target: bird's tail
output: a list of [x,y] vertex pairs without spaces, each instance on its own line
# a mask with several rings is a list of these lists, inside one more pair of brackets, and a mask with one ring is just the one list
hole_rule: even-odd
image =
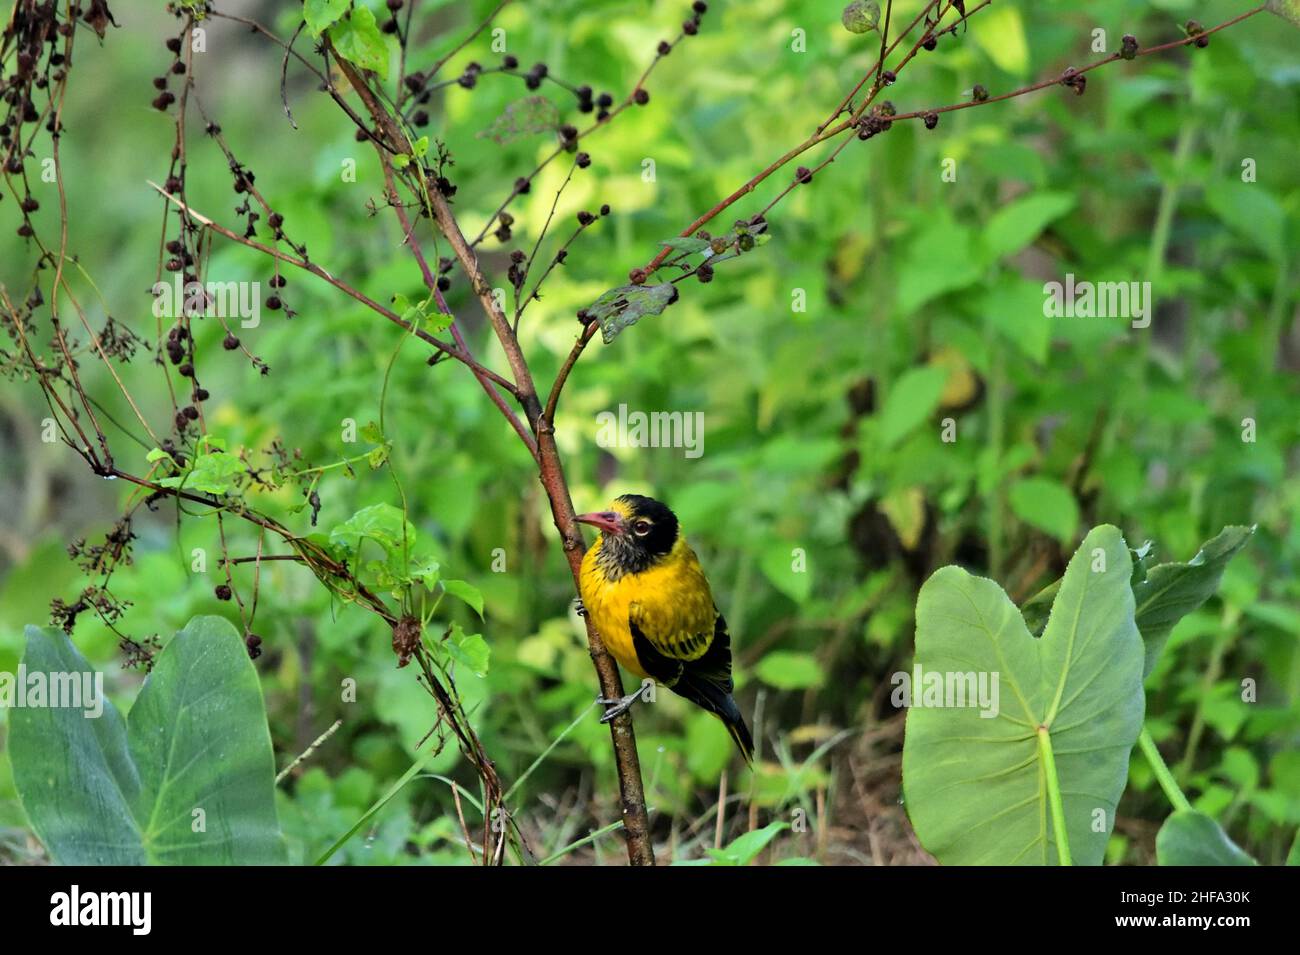
[[753,742],[751,734],[735,702],[734,698],[729,695],[726,699],[726,703],[722,711],[718,714],[748,765],[752,766],[753,758]]

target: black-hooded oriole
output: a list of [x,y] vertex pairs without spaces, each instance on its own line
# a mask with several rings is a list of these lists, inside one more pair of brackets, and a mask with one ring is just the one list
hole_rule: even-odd
[[[728,626],[713,600],[709,584],[695,554],[680,531],[678,518],[666,505],[646,496],[627,494],[616,499],[607,511],[582,514],[577,519],[601,531],[582,564],[580,594],[583,605],[604,643],[621,666],[640,678],[649,677],[720,718],[748,762],[752,758],[753,740],[733,696],[732,664]],[[612,705],[603,718],[607,721],[628,708],[639,695],[639,691],[619,700],[602,702]]]

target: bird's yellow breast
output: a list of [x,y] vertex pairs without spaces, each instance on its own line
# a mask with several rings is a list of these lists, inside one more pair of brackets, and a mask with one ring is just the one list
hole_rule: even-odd
[[636,657],[629,620],[635,604],[639,627],[664,654],[685,660],[699,658],[707,649],[713,633],[716,611],[708,582],[692,549],[680,537],[665,558],[646,570],[611,579],[600,565],[600,551],[604,537],[599,537],[584,558],[581,574],[580,593],[585,608],[605,644],[621,666],[640,678],[648,676]]

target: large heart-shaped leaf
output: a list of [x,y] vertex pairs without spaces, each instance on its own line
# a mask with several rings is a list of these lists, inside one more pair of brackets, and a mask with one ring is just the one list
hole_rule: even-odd
[[[1060,860],[1050,793],[1059,788],[1062,821],[1073,862],[1100,865],[1127,775],[1129,755],[1141,729],[1144,710],[1141,643],[1135,623],[1129,551],[1117,527],[1094,527],[1071,559],[1042,638],[1032,637],[1015,605],[996,583],[951,566],[939,570],[924,584],[917,603],[916,662],[923,684],[912,688],[903,759],[905,802],[914,827],[925,848],[946,864],[1051,864]],[[967,698],[966,705],[926,705],[925,673],[940,674],[948,687],[984,675],[991,689],[996,674],[995,706],[984,710]]]
[[[105,698],[101,715],[89,719],[84,708],[29,706],[12,709],[9,744],[15,784],[32,826],[55,860],[62,864],[283,864],[286,857],[274,806],[274,762],[260,685],[240,637],[232,625],[220,617],[196,617],[160,653],[126,721]],[[94,671],[63,632],[28,627],[25,674],[67,674],[94,684]]]
[[1193,810],[1179,810],[1168,817],[1157,835],[1156,846],[1158,863],[1163,866],[1250,866],[1259,864],[1234,843],[1212,817]]

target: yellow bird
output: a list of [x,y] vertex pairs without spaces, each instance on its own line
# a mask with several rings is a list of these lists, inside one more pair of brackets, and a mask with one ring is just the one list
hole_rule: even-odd
[[[748,762],[752,759],[753,740],[734,699],[729,632],[696,555],[680,532],[678,518],[666,505],[646,496],[627,494],[616,499],[607,511],[580,515],[576,520],[598,528],[601,532],[583,560],[580,588],[582,604],[608,649],[622,667],[642,679],[649,677],[720,718]],[[600,700],[610,706],[602,719],[607,722],[632,705],[640,694],[640,690],[618,700]]]

